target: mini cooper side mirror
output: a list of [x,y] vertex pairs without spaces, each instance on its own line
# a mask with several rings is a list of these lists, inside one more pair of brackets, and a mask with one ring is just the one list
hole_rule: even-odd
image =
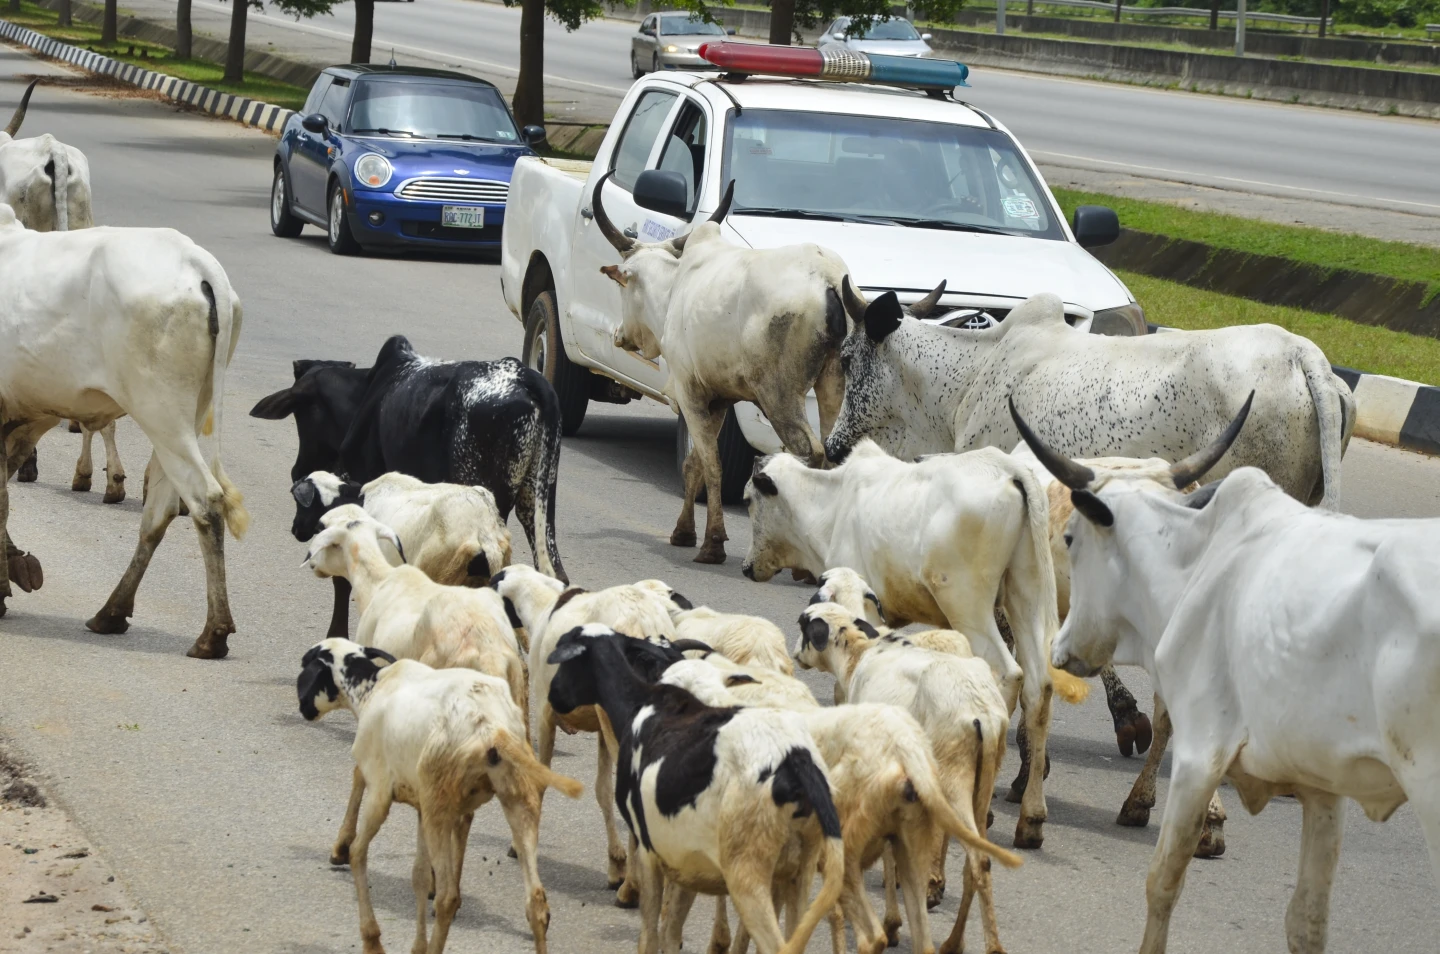
[[546,139],[546,131],[544,127],[539,125],[526,125],[522,131],[522,135],[525,142],[530,146],[535,147],[543,143]]
[[328,123],[325,117],[318,113],[303,116],[301,123],[302,127],[307,131],[318,135],[323,134],[327,131]]

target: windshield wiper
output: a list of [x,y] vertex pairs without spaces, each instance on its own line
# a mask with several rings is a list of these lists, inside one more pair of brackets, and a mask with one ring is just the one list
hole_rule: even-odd
[[437,139],[453,138],[468,141],[498,142],[499,140],[487,137],[476,136],[471,134],[460,133],[454,134],[435,134]]
[[418,137],[418,133],[407,130],[393,130],[386,128],[359,128],[352,131],[356,133],[378,132],[383,135],[392,136],[404,136],[414,138]]
[[733,210],[733,214],[774,217],[798,218],[825,221],[832,221],[893,226],[902,224],[894,219],[841,213],[825,212],[795,208],[760,208],[738,208]]
[[981,225],[955,222],[950,220],[934,219],[899,218],[891,220],[896,224],[908,227],[938,229],[999,235],[1018,236],[1025,233],[1013,230]]

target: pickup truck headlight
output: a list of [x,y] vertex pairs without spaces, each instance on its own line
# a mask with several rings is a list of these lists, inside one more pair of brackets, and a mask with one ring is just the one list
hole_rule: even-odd
[[1148,333],[1148,328],[1143,308],[1137,303],[1133,302],[1125,305],[1096,312],[1090,327],[1091,333],[1118,336],[1140,336]]
[[392,178],[393,170],[389,162],[383,157],[377,154],[371,153],[363,156],[355,163],[354,168],[355,177],[358,183],[368,188],[381,188]]

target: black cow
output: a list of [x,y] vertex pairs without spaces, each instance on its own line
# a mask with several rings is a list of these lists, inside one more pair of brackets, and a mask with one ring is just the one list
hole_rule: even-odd
[[362,484],[388,472],[398,471],[428,482],[447,482],[483,486],[493,494],[503,520],[514,510],[535,556],[536,569],[568,582],[556,545],[554,526],[555,497],[561,442],[559,399],[544,376],[514,360],[443,362],[418,356],[406,338],[396,334],[383,345],[372,368],[362,369],[343,361],[295,360],[295,385],[261,399],[250,412],[253,417],[276,420],[295,415],[300,447],[290,476],[295,481],[322,469]]

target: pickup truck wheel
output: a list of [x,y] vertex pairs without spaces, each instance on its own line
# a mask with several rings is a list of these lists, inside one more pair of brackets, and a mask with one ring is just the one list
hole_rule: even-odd
[[283,166],[277,161],[272,189],[270,222],[273,234],[279,237],[292,238],[300,235],[304,225],[303,221],[296,217],[291,210],[289,190]]
[[338,255],[353,255],[361,252],[361,247],[353,236],[345,210],[343,187],[337,183],[331,187],[328,205],[328,222],[327,237],[329,246],[332,252]]
[[[750,477],[756,452],[745,438],[732,407],[726,414],[718,439],[718,448],[722,471],[722,503],[727,505],[742,503],[746,486]],[[681,478],[681,486],[683,490],[684,459],[693,445],[683,415],[677,417],[677,472]],[[701,502],[706,501],[707,495],[703,485],[696,499]]]
[[545,291],[538,295],[532,303],[526,318],[522,360],[525,365],[541,373],[556,391],[560,403],[562,435],[571,436],[578,431],[586,415],[593,375],[589,370],[570,361],[566,355],[558,323],[558,311],[553,291]]

